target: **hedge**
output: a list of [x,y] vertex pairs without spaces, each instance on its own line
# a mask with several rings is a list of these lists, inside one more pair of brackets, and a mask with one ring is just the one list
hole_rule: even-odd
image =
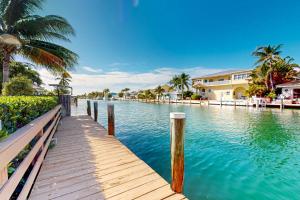
[[57,97],[52,97],[30,96],[16,96],[12,97],[8,96],[0,96],[0,119],[2,122],[2,130],[0,130],[0,140],[4,138],[18,129],[27,124],[31,121],[42,115],[48,111],[54,108],[58,103]]

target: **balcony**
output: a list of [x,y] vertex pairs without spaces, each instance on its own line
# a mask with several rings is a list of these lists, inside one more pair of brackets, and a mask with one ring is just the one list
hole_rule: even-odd
[[200,81],[195,81],[194,84],[194,86],[203,85],[203,86],[207,86],[222,85],[230,84],[232,83],[231,80],[214,81],[210,82],[205,82],[198,80]]

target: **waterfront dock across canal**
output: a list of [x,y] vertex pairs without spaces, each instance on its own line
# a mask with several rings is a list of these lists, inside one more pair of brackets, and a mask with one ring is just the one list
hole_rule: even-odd
[[168,182],[166,181],[149,166],[141,160],[118,140],[113,136],[108,135],[106,130],[89,116],[64,117],[54,136],[57,140],[57,144],[52,148],[50,148],[47,154],[30,194],[29,199],[35,200],[46,199],[61,199],[65,200],[70,199],[123,199],[147,199],[151,200],[160,199],[175,200],[186,199],[184,195],[173,192]]

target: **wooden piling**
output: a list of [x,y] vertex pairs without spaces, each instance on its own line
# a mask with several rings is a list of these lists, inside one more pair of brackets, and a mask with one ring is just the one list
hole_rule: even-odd
[[114,105],[112,104],[108,104],[107,108],[108,120],[108,134],[114,136],[115,134],[115,120],[114,109]]
[[94,121],[96,121],[97,123],[98,119],[98,102],[96,101],[94,101]]
[[281,111],[282,110],[284,109],[284,100],[285,99],[281,98],[280,107]]
[[87,102],[87,113],[90,117],[91,115],[91,103],[89,99]]
[[185,117],[185,113],[170,113],[170,123],[171,155],[171,175],[172,179],[171,188],[174,192],[181,193],[182,193],[183,189],[184,175],[184,137]]
[[256,103],[256,108],[259,108],[259,100],[257,98]]

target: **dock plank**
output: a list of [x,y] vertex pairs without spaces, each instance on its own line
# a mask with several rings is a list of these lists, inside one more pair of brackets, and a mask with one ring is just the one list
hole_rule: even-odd
[[140,159],[118,140],[115,137],[107,135],[107,131],[100,125],[87,116],[79,116],[75,117],[67,117],[63,119],[54,137],[58,139],[55,147],[49,150],[31,192],[29,199],[33,200],[44,199],[60,199],[65,200],[72,199],[101,199],[185,199],[184,195],[176,194],[170,189],[170,185],[166,181],[144,162]]

